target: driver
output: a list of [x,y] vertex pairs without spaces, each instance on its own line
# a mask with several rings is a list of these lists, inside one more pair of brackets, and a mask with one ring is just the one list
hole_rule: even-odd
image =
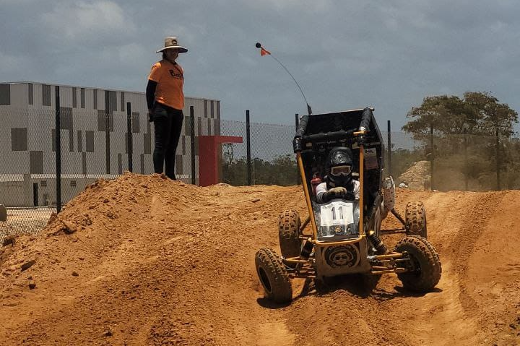
[[352,157],[352,151],[346,147],[334,147],[328,154],[326,162],[326,174],[324,178],[324,182],[320,183],[316,188],[316,199],[318,203],[325,203],[335,198],[340,198],[348,200],[358,200],[359,198],[360,185],[359,181],[352,179],[352,168],[353,164]]

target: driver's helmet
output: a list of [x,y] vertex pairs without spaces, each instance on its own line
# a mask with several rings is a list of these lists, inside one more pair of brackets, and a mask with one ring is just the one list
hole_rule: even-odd
[[352,178],[352,167],[353,163],[352,158],[352,152],[349,148],[345,147],[334,147],[329,153],[327,157],[326,166],[326,170],[328,181],[334,186],[345,186],[351,182]]

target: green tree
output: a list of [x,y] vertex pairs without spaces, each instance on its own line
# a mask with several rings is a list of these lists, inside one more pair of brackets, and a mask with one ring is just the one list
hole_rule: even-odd
[[409,122],[403,127],[404,131],[412,135],[414,139],[422,141],[426,154],[426,160],[435,158],[434,175],[438,177],[435,181],[435,188],[454,188],[448,181],[455,181],[456,173],[463,175],[466,184],[473,182],[473,186],[480,188],[494,188],[493,176],[498,179],[499,171],[507,170],[507,181],[508,187],[514,186],[518,180],[509,173],[517,167],[516,163],[520,158],[513,146],[517,144],[509,139],[514,135],[513,127],[518,121],[518,114],[506,104],[500,103],[498,99],[489,93],[485,92],[465,92],[463,98],[448,95],[430,96],[423,99],[423,103],[418,107],[413,107],[408,113]]
[[464,101],[473,114],[473,118],[477,119],[477,131],[470,131],[470,133],[479,134],[495,135],[497,130],[500,134],[509,138],[514,134],[513,125],[518,122],[518,115],[516,111],[510,108],[507,104],[499,103],[498,99],[489,93],[483,92],[466,92],[464,95]]
[[[279,185],[284,186],[295,185],[297,181],[297,177],[296,162],[293,155],[289,154],[275,157],[272,161],[267,161],[257,158],[252,158],[252,183],[256,185]],[[229,152],[224,152],[222,163],[222,181],[232,185],[247,185],[247,161],[245,157],[238,159],[234,159],[230,157]]]
[[443,95],[425,97],[422,104],[418,107],[413,107],[406,116],[411,119],[403,128],[405,132],[410,133],[416,140],[422,140],[429,135],[432,128],[436,135],[448,135],[468,133],[472,134],[493,135],[498,130],[500,134],[510,138],[514,134],[513,125],[518,122],[518,114],[506,104],[500,103],[497,98],[486,92],[465,92],[463,100],[456,96]]
[[456,96],[440,95],[442,96],[430,96],[423,99],[423,103],[418,107],[414,107],[408,112],[407,117],[411,119],[407,124],[403,126],[403,130],[413,135],[414,139],[421,140],[430,135],[431,128],[436,134],[459,133],[463,133],[465,124],[471,124],[475,123],[474,114],[465,102]]

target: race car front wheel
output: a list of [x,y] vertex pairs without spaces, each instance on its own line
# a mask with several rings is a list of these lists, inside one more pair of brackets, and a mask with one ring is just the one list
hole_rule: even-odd
[[407,272],[397,274],[404,287],[412,291],[421,292],[429,292],[436,286],[440,279],[442,270],[438,254],[432,244],[426,239],[417,235],[408,236],[401,240],[396,246],[394,252],[404,253],[404,258],[409,260],[400,262],[399,267],[407,269]]
[[277,303],[289,303],[292,299],[292,286],[286,269],[280,258],[272,249],[266,248],[262,248],[255,254],[255,263],[258,276],[261,283],[264,289],[266,298]]

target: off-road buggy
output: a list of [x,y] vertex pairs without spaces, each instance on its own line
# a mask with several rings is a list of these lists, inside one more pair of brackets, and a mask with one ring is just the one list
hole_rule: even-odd
[[[263,248],[256,253],[255,260],[257,272],[267,298],[278,303],[290,302],[292,298],[291,278],[307,278],[322,281],[328,277],[357,273],[367,277],[377,278],[386,273],[396,273],[405,288],[413,291],[424,292],[432,290],[440,280],[441,266],[437,252],[427,238],[426,214],[422,202],[408,202],[404,220],[394,209],[395,187],[391,177],[384,178],[384,149],[382,137],[374,117],[372,107],[341,112],[302,116],[293,143],[309,215],[302,225],[298,212],[291,210],[283,211],[279,217],[279,237],[281,257],[273,249]],[[317,203],[315,187],[326,175],[325,163],[329,152],[336,147],[350,148],[353,155],[352,165],[353,177],[359,181],[359,200],[334,199],[324,204]],[[403,232],[407,235],[398,242],[393,251],[388,251],[380,238],[382,220],[391,212],[404,226],[386,232]]]

